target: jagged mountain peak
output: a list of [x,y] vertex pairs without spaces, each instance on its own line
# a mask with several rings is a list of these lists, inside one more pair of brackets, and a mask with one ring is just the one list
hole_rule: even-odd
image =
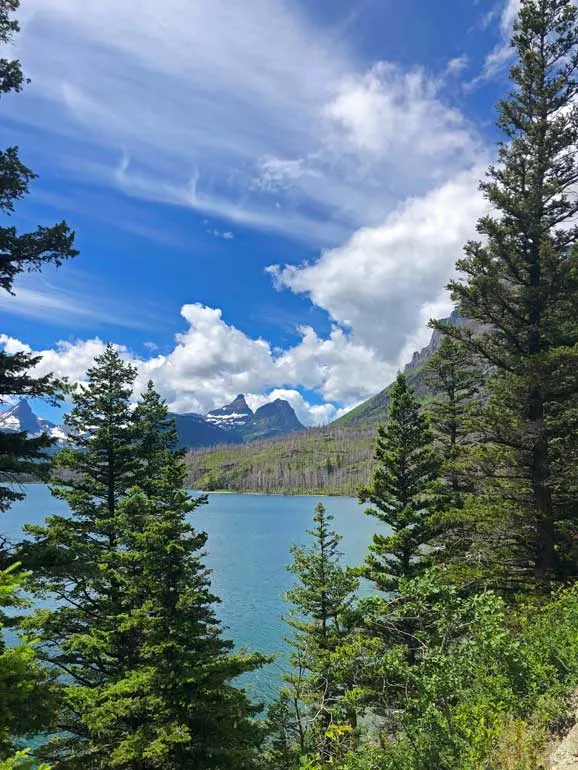
[[0,430],[8,432],[19,432],[24,431],[34,435],[42,432],[42,428],[39,420],[32,410],[26,399],[20,399],[14,406],[0,413]]
[[230,403],[224,406],[209,412],[205,417],[206,421],[227,431],[236,430],[248,424],[253,416],[253,412],[247,404],[244,394],[238,394],[236,398]]
[[44,433],[49,435],[59,441],[63,441],[67,440],[66,430],[43,418],[38,417],[34,412],[26,399],[22,398],[15,405],[10,408],[0,412],[0,432],[11,433],[25,432],[32,436],[38,436]]

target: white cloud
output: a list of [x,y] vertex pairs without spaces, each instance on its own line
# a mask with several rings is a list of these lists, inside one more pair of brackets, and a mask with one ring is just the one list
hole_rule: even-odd
[[[514,54],[510,41],[512,35],[514,23],[518,15],[521,8],[521,0],[506,0],[500,18],[500,32],[501,40],[487,56],[484,63],[484,67],[481,75],[473,81],[471,85],[473,86],[481,80],[486,80],[498,75],[511,60]],[[491,16],[488,13],[485,18],[485,26],[489,25],[495,17],[495,14]]]
[[[253,405],[284,397],[293,404],[300,419],[306,425],[325,423],[337,415],[342,403],[352,405],[380,390],[392,377],[394,371],[370,350],[352,342],[340,329],[334,329],[328,339],[320,339],[310,327],[301,330],[302,340],[293,347],[282,351],[272,349],[269,343],[262,339],[253,339],[224,321],[220,310],[196,304],[184,305],[181,312],[188,325],[186,331],[177,335],[173,349],[166,356],[151,351],[150,357],[137,357],[123,345],[115,345],[123,358],[137,367],[136,392],[144,390],[147,380],[151,379],[174,411],[205,413],[232,400],[237,393],[245,392]],[[42,357],[34,372],[39,376],[52,372],[73,382],[82,382],[95,357],[104,351],[105,344],[100,338],[59,342],[51,349],[33,351],[24,342],[0,334],[0,343],[10,354],[19,350],[37,353]],[[323,403],[310,403],[297,391],[298,386],[317,391]]]
[[206,232],[211,235],[217,238],[221,238],[225,240],[234,240],[234,234],[229,231],[221,231],[217,229],[207,229]]
[[469,57],[465,54],[461,55],[452,59],[448,62],[446,70],[449,75],[456,77],[460,75],[470,66],[470,62]]
[[380,157],[387,157],[390,163],[399,161],[400,167],[408,162],[408,153],[414,156],[414,162],[420,164],[423,174],[443,168],[446,172],[456,164],[461,166],[475,155],[476,145],[472,130],[466,123],[462,114],[444,104],[438,97],[438,84],[429,78],[420,70],[405,72],[392,64],[380,63],[361,77],[346,78],[340,86],[336,97],[324,110],[326,116],[341,128],[352,149]]
[[405,202],[379,226],[360,230],[343,246],[325,252],[314,264],[275,266],[269,268],[279,287],[307,294],[316,305],[325,309],[335,321],[352,332],[347,345],[359,344],[362,350],[373,350],[377,358],[394,366],[402,362],[409,341],[417,330],[423,329],[424,314],[430,307],[439,306],[441,289],[447,283],[464,243],[475,234],[475,222],[487,207],[476,185],[482,169],[460,175],[424,196]]
[[129,195],[180,205],[250,227],[278,232],[327,246],[341,242],[360,226],[377,223],[404,196],[424,193],[428,185],[470,165],[477,152],[477,138],[460,113],[442,100],[436,79],[418,70],[377,63],[364,75],[351,51],[298,12],[296,5],[280,0],[247,0],[241,4],[223,0],[166,0],[163,4],[149,0],[27,0],[27,21],[18,45],[33,85],[8,105],[15,119],[66,138],[66,152],[58,159],[73,176],[119,187]]

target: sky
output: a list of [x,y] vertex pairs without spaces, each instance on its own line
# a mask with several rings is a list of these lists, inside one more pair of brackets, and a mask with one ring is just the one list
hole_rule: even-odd
[[174,412],[206,412],[245,392],[253,408],[277,397],[288,399],[305,425],[325,424],[380,390],[429,338],[428,319],[450,315],[452,305],[445,288],[465,242],[475,236],[475,222],[487,209],[477,185],[496,152],[495,103],[508,92],[509,38],[520,0],[162,0],[21,0],[21,32],[8,54],[20,58],[31,81],[23,93],[1,98],[0,125],[3,146],[19,144],[22,159],[38,174],[28,197],[19,204],[11,222],[23,231],[65,219],[75,231],[80,256],[59,268],[19,277],[15,296],[0,295],[0,342],[9,352],[24,349],[42,354],[36,373],[50,371],[78,382],[109,340],[138,367],[137,390],[151,378]]

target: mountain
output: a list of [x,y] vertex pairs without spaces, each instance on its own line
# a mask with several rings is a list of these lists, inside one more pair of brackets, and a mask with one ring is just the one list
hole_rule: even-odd
[[[240,394],[234,401],[223,407],[210,412],[205,416],[194,413],[170,415],[175,419],[180,448],[192,449],[231,444],[240,444],[262,438],[280,436],[304,429],[288,402],[280,399],[259,408],[255,413],[248,407],[244,395]],[[65,429],[39,417],[35,414],[26,400],[22,399],[14,406],[4,411],[0,411],[0,432],[12,433],[26,431],[31,437],[46,433],[61,443],[69,440]]]
[[189,449],[241,442],[241,438],[236,436],[229,428],[226,429],[209,421],[201,415],[193,413],[187,414],[171,414],[175,421],[178,437],[179,447]]
[[37,416],[32,410],[26,399],[21,399],[16,405],[7,410],[0,412],[0,432],[11,433],[26,432],[32,437],[46,433],[59,441],[65,441],[67,436],[63,428]]
[[209,412],[205,417],[206,421],[226,431],[238,431],[248,425],[253,417],[253,413],[247,404],[243,394],[239,394],[231,403],[218,409]]
[[198,414],[172,415],[176,420],[179,443],[183,447],[192,449],[230,444],[242,444],[263,438],[279,436],[303,430],[303,426],[298,420],[292,407],[287,401],[280,399],[262,406],[254,413],[247,404],[244,394],[240,394],[229,404],[211,411],[204,416]]
[[244,427],[242,433],[245,441],[253,441],[259,439],[281,436],[303,430],[304,426],[300,422],[290,404],[286,400],[278,399],[260,407]]
[[[341,427],[375,427],[384,420],[387,409],[391,384],[383,390],[337,420],[332,424]],[[419,351],[415,352],[411,360],[404,369],[409,384],[419,398],[425,399],[431,396],[431,392],[427,384],[424,374],[426,364],[435,353],[439,350],[443,334],[436,329],[432,333],[429,343]],[[461,318],[455,310],[449,318],[443,319],[443,322],[458,326],[465,325],[471,328],[477,328],[473,323]]]

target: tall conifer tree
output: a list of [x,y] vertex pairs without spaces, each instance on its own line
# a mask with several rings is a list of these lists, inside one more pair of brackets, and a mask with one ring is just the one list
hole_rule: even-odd
[[575,222],[578,206],[575,190],[578,179],[578,10],[572,0],[522,0],[512,42],[517,59],[510,72],[514,90],[499,106],[499,126],[506,138],[499,148],[499,164],[491,167],[482,189],[494,212],[480,219],[477,229],[484,240],[469,243],[458,267],[464,277],[449,284],[460,314],[481,324],[486,332],[476,334],[464,327],[445,327],[444,331],[466,345],[494,369],[495,375],[489,382],[490,399],[483,426],[483,445],[480,466],[487,478],[486,491],[492,494],[496,503],[516,505],[517,569],[531,568],[540,582],[578,574],[578,560],[572,546],[578,528],[576,486],[576,414],[573,406],[578,396],[578,322],[575,305],[578,288],[578,251],[574,248],[578,234]]
[[381,591],[394,591],[400,578],[413,576],[421,570],[421,558],[423,546],[429,543],[433,535],[432,517],[439,507],[438,487],[440,470],[440,459],[433,446],[433,437],[426,418],[408,384],[406,376],[400,373],[391,390],[387,423],[378,428],[375,457],[377,463],[370,486],[360,490],[360,502],[370,502],[372,507],[365,511],[393,529],[392,535],[375,534],[366,561],[366,575]]
[[315,509],[313,529],[307,531],[313,541],[309,547],[291,546],[293,560],[289,568],[297,581],[286,597],[291,606],[291,611],[286,621],[295,633],[290,637],[292,673],[285,676],[288,687],[284,688],[281,699],[271,713],[277,731],[271,759],[274,767],[281,766],[291,757],[295,745],[301,753],[309,751],[329,762],[337,748],[328,734],[329,727],[343,725],[350,731],[357,726],[356,710],[347,700],[348,684],[337,672],[338,649],[346,643],[351,631],[351,610],[359,583],[353,571],[341,565],[339,547],[341,537],[331,527],[333,517],[327,513],[325,508],[320,502]]
[[[74,245],[74,234],[63,221],[52,227],[38,227],[34,232],[19,234],[15,227],[4,224],[0,226],[0,291],[12,292],[15,278],[21,273],[37,270],[50,263],[60,265],[63,260],[77,255]],[[30,438],[23,432],[10,434],[0,432],[0,511],[6,510],[12,502],[24,498],[21,492],[7,485],[17,479],[19,474],[33,472],[38,475],[48,470],[44,452],[53,443],[48,437]],[[0,354],[0,404],[15,396],[57,398],[57,387],[52,377],[32,378],[29,373],[40,358],[25,352],[7,353],[4,349]],[[0,153],[0,217],[8,217],[13,213],[16,202],[25,197],[35,174],[20,161],[17,147],[10,147]],[[8,94],[21,91],[26,82],[19,60],[0,58],[0,99]],[[0,0],[0,46],[10,44],[20,29],[13,15],[19,7],[19,0]]]
[[47,595],[58,602],[55,608],[39,611],[31,623],[37,630],[51,668],[67,677],[67,685],[58,723],[59,735],[45,751],[62,768],[88,766],[97,768],[109,749],[92,743],[86,717],[93,705],[92,694],[105,684],[118,677],[130,655],[134,640],[119,620],[124,612],[126,596],[120,577],[115,570],[123,535],[121,502],[134,483],[138,465],[134,451],[134,428],[130,401],[135,370],[121,360],[110,344],[87,373],[87,385],[79,388],[74,397],[74,406],[66,420],[72,444],[61,451],[54,462],[59,473],[52,486],[52,494],[66,501],[72,511],[70,516],[50,516],[44,526],[28,527],[36,542],[23,546],[24,557],[35,568],[34,583],[39,596]]
[[49,664],[67,677],[56,737],[38,753],[57,768],[81,768],[137,770],[229,770],[254,767],[263,729],[254,719],[257,710],[232,680],[265,662],[261,655],[232,654],[232,643],[223,638],[212,606],[219,600],[210,591],[209,574],[202,561],[206,535],[195,531],[185,520],[205,499],[192,500],[184,490],[185,471],[180,454],[174,450],[175,433],[166,408],[150,384],[134,411],[130,403],[134,370],[109,346],[88,374],[88,385],[77,394],[68,424],[76,437],[77,447],[62,452],[57,466],[72,472],[70,479],[57,482],[53,490],[71,506],[72,517],[51,517],[45,527],[30,527],[41,555],[50,555],[36,579],[38,589],[59,597],[58,608],[38,612],[32,624],[38,627]]

